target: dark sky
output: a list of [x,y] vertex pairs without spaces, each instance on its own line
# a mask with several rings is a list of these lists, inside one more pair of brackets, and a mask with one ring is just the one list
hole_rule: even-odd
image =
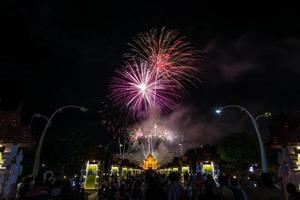
[[271,110],[276,113],[285,110],[300,110],[300,62],[299,11],[296,5],[270,4],[264,5],[244,2],[239,5],[197,4],[182,0],[179,4],[171,1],[157,2],[149,1],[136,3],[125,1],[121,4],[117,1],[110,5],[104,5],[102,1],[82,1],[78,3],[71,1],[46,0],[42,1],[11,1],[1,2],[1,36],[0,41],[2,52],[0,56],[1,94],[1,109],[13,109],[23,98],[25,117],[36,111],[48,115],[58,107],[69,104],[82,105],[89,107],[91,111],[87,114],[83,114],[76,111],[67,112],[57,117],[57,125],[53,125],[52,132],[64,132],[60,134],[79,131],[108,140],[106,134],[100,123],[100,119],[97,113],[100,103],[105,100],[109,78],[122,63],[122,55],[127,49],[126,43],[137,33],[151,28],[164,26],[177,29],[191,41],[193,45],[204,52],[206,58],[202,65],[202,83],[195,87],[190,88],[184,104],[196,106],[203,113],[208,113],[217,105],[232,103],[243,104],[256,113]]

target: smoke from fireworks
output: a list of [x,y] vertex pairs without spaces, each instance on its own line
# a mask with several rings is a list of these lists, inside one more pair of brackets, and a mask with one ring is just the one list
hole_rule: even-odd
[[134,61],[130,61],[132,62],[127,62],[127,64],[117,72],[117,76],[112,79],[110,87],[112,101],[117,105],[128,108],[134,116],[143,116],[149,114],[150,109],[160,110],[158,111],[168,110],[172,110],[176,105],[176,101],[179,97],[180,92],[178,86],[174,84],[169,80],[160,75],[155,74],[154,70],[145,62],[141,63]]

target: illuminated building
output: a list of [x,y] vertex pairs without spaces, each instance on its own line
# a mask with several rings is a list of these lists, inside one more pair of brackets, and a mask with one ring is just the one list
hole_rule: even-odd
[[115,175],[118,176],[119,174],[119,167],[116,165],[112,165],[111,168],[111,175]]
[[26,125],[22,123],[22,114],[21,110],[22,102],[17,109],[13,111],[6,111],[0,110],[0,197],[10,198],[15,195],[14,193],[14,189],[17,182],[18,178],[21,174],[23,169],[22,163],[23,159],[23,152],[21,147],[29,147],[31,144],[30,123]]
[[289,168],[290,172],[293,173],[294,177],[298,176],[300,180],[300,112],[294,112],[292,113],[283,113],[274,117],[272,120],[271,133],[271,141],[270,148],[276,151],[280,151],[284,154],[286,163]]
[[4,111],[0,110],[0,143],[3,147],[7,144],[19,144],[19,146],[24,147],[29,147],[31,143],[30,124],[24,125],[21,120],[21,105],[14,111]]
[[92,161],[87,161],[85,168],[85,172],[83,176],[84,180],[84,188],[87,190],[94,190],[98,187],[99,181],[99,175],[98,177],[100,166],[99,168],[100,164],[99,161],[94,160]]
[[151,153],[147,156],[147,157],[143,162],[143,166],[141,167],[145,170],[151,169],[156,170],[158,167],[157,161],[156,160]]

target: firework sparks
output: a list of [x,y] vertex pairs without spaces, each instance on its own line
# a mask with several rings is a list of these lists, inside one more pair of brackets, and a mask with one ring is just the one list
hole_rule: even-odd
[[160,140],[169,142],[173,142],[174,141],[176,137],[176,133],[168,128],[160,127],[157,126],[153,128],[139,128],[130,130],[131,134],[128,139],[132,141],[139,140],[141,141],[150,138],[154,140]]
[[114,135],[114,138],[123,134],[127,132],[129,130],[127,129],[133,122],[128,119],[127,117],[127,113],[120,109],[116,109],[111,103],[111,102],[106,99],[104,101],[100,102],[100,103],[97,109],[98,109],[98,115],[100,119],[100,121],[102,125],[106,130],[108,132]]
[[117,76],[112,79],[110,87],[111,93],[111,97],[114,103],[120,106],[128,108],[135,116],[141,116],[149,114],[149,110],[153,109],[157,109],[161,111],[165,110],[172,110],[176,105],[177,101],[180,96],[179,87],[175,84],[161,75],[157,75],[153,69],[145,62],[140,63],[135,61],[129,62],[117,72]]
[[160,144],[171,144],[176,140],[177,136],[176,132],[167,128],[163,126],[159,126],[156,124],[153,126],[144,126],[137,128],[132,128],[128,139],[136,144],[136,145],[139,144],[145,155],[148,155],[149,153],[153,153],[157,152],[158,148],[159,148]]
[[191,47],[189,42],[186,42],[184,37],[181,37],[178,31],[164,28],[160,30],[156,29],[152,29],[148,32],[138,34],[129,45],[131,48],[129,53],[124,55],[127,56],[125,57],[138,59],[146,61],[149,65],[154,68],[157,74],[161,74],[169,79],[171,79],[183,89],[184,89],[183,81],[192,82],[199,79],[195,76],[200,68],[194,66],[198,63],[199,57],[196,50],[192,47]]

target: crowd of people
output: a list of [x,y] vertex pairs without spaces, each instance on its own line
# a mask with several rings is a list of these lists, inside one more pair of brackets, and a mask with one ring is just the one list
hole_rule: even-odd
[[48,174],[45,177],[41,176],[34,178],[31,176],[27,176],[23,178],[21,182],[18,183],[16,191],[16,199],[19,200],[44,200],[42,199],[49,200],[87,200],[87,195],[83,188],[78,184],[76,184],[76,181],[68,178],[63,178],[59,176],[55,176],[52,174]]
[[[248,200],[280,200],[285,199],[284,194],[281,187],[274,182],[274,178],[268,173],[264,173],[257,179],[231,177],[224,175],[219,176],[216,183],[212,176],[199,174],[192,176],[186,176],[180,177],[177,173],[172,173],[167,176],[148,171],[147,173],[121,180],[116,177],[110,177],[103,181],[99,188],[98,195],[98,200],[169,200]],[[300,200],[300,195],[295,185],[290,183],[285,187],[289,195],[287,200]]]
[[[124,178],[120,178],[120,176],[113,176],[101,177],[97,197],[98,200],[224,200],[279,200],[286,199],[282,187],[276,184],[273,177],[268,173],[261,174],[260,177],[254,179],[247,177],[243,178],[234,176],[220,175],[216,180],[210,175],[187,175],[182,176],[173,172],[168,175],[158,174],[151,170],[141,174]],[[48,174],[47,176],[34,178],[31,176],[26,176],[17,186],[16,199],[21,200],[40,200],[44,199],[59,200],[84,200],[89,198],[83,188],[83,184],[79,182],[58,176]],[[288,200],[300,200],[300,194],[294,184],[288,183],[285,188],[288,195]]]

